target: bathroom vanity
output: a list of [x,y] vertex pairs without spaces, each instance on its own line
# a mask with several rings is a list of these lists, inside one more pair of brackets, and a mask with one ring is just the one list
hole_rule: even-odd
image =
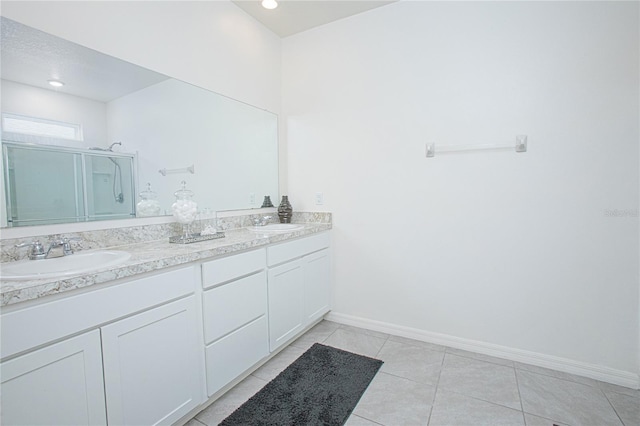
[[216,399],[232,386],[321,319],[330,309],[330,224],[308,224],[298,231],[266,235],[242,229],[229,230],[225,239],[182,246],[158,241],[119,247],[131,253],[131,259],[117,267],[63,280],[38,280],[25,283],[3,283],[3,307],[1,316],[2,424],[95,424],[144,425],[181,423]]

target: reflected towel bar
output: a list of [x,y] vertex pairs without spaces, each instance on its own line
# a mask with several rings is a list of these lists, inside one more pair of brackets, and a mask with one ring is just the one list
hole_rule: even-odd
[[159,173],[166,177],[167,174],[184,173],[188,173],[186,172],[193,174],[195,173],[194,165],[185,168],[175,169],[168,169],[164,168],[159,170]]
[[515,147],[515,152],[527,152],[527,135],[517,135],[515,144],[496,144],[474,145],[462,145],[440,146],[436,149],[436,143],[428,143],[426,146],[426,157],[429,158],[435,157],[436,151],[439,153],[446,153],[466,151],[491,150],[513,150]]

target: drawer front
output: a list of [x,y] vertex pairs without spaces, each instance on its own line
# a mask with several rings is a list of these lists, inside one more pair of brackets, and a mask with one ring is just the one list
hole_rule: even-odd
[[2,336],[1,357],[4,358],[32,348],[105,323],[193,293],[196,287],[195,274],[195,267],[191,266],[180,269],[134,280],[105,288],[4,314],[1,318],[1,330]]
[[202,265],[203,283],[203,288],[209,288],[222,283],[256,272],[265,268],[265,249],[260,249],[207,262]]
[[206,347],[207,387],[209,397],[259,361],[269,354],[267,320],[266,316],[262,316],[249,324]]
[[267,263],[269,267],[297,258],[301,257],[307,254],[329,247],[329,234],[325,232],[316,235],[273,246],[267,248]]
[[265,314],[267,309],[267,274],[265,270],[256,274],[205,291],[203,299],[204,315],[205,342],[210,343]]

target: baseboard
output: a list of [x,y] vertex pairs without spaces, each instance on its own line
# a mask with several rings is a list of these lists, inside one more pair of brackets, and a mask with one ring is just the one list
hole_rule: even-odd
[[326,315],[324,319],[347,325],[355,326],[394,335],[488,355],[582,376],[605,382],[636,389],[640,389],[640,376],[636,373],[613,369],[608,367],[591,364],[564,358],[467,339],[378,321],[340,313],[332,311]]

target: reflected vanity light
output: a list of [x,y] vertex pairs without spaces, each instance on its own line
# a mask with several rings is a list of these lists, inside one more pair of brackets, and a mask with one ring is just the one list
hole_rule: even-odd
[[261,5],[266,9],[270,9],[268,10],[274,9],[278,7],[278,4],[276,0],[262,0]]
[[54,87],[63,87],[64,85],[64,83],[58,80],[55,80],[51,79],[53,80],[48,80],[49,85],[53,86]]

